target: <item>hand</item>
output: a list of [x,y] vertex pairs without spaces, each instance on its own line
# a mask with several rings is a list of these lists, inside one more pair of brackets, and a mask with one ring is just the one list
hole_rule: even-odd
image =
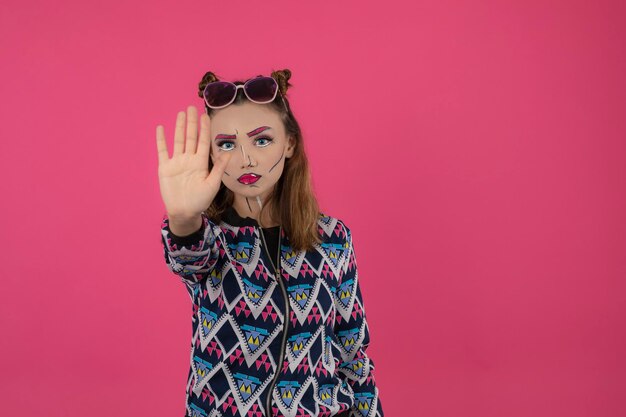
[[200,132],[198,141],[198,118],[195,106],[189,106],[187,110],[187,126],[185,135],[185,111],[179,112],[176,120],[173,155],[169,157],[163,126],[158,124],[156,131],[158,158],[158,173],[161,195],[169,217],[187,218],[191,219],[197,216],[209,207],[219,190],[223,174],[232,153],[228,152],[223,153],[220,158],[214,159],[214,166],[209,174],[208,167],[211,154],[210,129],[210,119],[207,114],[203,113],[200,118]]

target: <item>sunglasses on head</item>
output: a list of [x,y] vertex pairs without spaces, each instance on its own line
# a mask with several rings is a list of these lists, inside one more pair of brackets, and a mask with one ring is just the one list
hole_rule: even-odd
[[[279,92],[278,84],[273,77],[259,76],[248,80],[242,85],[237,85],[231,82],[223,81],[216,81],[208,83],[204,89],[203,94],[204,101],[209,108],[216,109],[221,109],[231,104],[235,99],[239,88],[242,88],[247,98],[254,103],[263,104],[268,103],[273,101]],[[280,96],[287,111],[287,106],[281,93]]]

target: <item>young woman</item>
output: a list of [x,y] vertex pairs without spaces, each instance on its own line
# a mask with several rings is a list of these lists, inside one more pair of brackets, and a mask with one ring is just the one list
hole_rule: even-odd
[[285,97],[291,72],[287,69],[233,83],[219,80],[213,72],[206,72],[199,85],[199,94],[204,100],[206,113],[198,119],[195,106],[178,114],[175,129],[173,155],[169,157],[163,126],[157,126],[158,172],[161,194],[167,211],[160,226],[165,260],[170,270],[181,278],[192,300],[192,336],[186,396],[186,416],[242,416],[250,417],[291,416],[384,416],[374,373],[374,361],[365,354],[370,340],[350,229],[339,219],[320,212],[312,190],[301,130]]

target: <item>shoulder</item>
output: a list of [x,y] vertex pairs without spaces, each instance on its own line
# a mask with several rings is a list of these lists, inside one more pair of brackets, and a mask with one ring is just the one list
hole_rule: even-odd
[[351,243],[351,231],[349,227],[343,219],[338,217],[333,216],[326,212],[320,212],[318,220],[318,224],[321,233],[325,234],[330,241],[343,245]]

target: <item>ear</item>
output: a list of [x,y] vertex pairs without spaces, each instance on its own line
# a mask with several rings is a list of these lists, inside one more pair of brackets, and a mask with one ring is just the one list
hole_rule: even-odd
[[293,156],[295,147],[295,141],[292,136],[289,136],[288,139],[288,143],[287,148],[285,152],[285,158],[290,158]]

